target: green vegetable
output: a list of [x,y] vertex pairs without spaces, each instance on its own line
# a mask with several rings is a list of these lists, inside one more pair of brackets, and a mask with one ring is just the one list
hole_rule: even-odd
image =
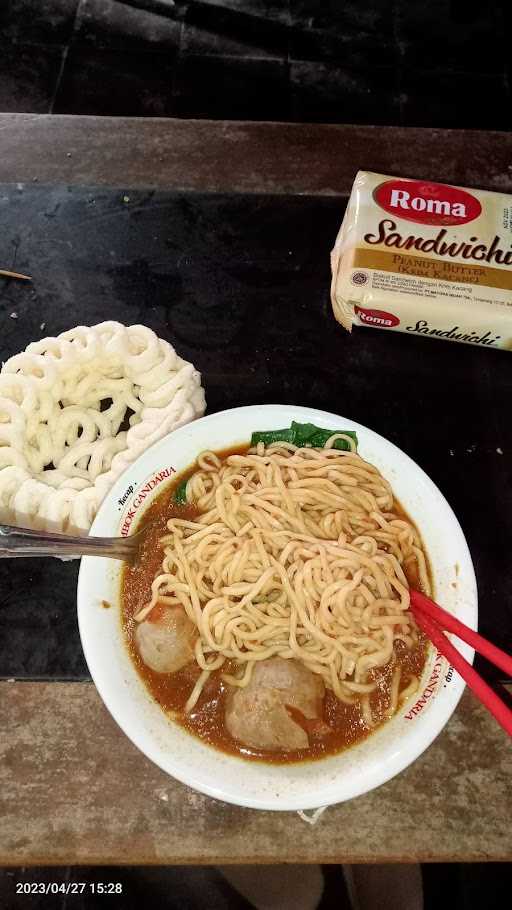
[[181,505],[185,505],[187,501],[186,496],[186,490],[187,482],[188,478],[180,483],[176,488],[174,492],[174,500],[177,504]]
[[[258,442],[262,442],[266,445],[276,442],[285,441],[300,447],[309,447],[322,448],[330,437],[335,433],[340,432],[354,440],[357,449],[358,440],[355,431],[335,430],[327,430],[310,423],[299,423],[294,421],[289,428],[280,430],[260,431],[253,432],[251,439],[251,446],[255,446]],[[334,448],[347,451],[351,449],[348,442],[342,438],[334,441]]]
[[257,443],[262,442],[266,445],[280,441],[286,441],[295,444],[295,435],[294,431],[291,427],[287,429],[264,431],[254,431],[251,437],[251,446],[255,446]]

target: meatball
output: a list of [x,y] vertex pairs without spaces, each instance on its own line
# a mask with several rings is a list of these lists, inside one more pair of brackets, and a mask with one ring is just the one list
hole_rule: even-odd
[[228,731],[237,740],[252,748],[274,751],[288,751],[309,748],[309,740],[307,732],[290,714],[286,707],[296,708],[306,719],[322,719],[322,701],[325,691],[323,681],[296,660],[277,658],[270,659],[256,663],[249,686],[241,689],[233,689],[227,697],[225,718]]
[[146,619],[139,624],[135,632],[135,642],[140,655],[144,663],[154,671],[160,673],[174,673],[182,668],[194,659],[194,644],[197,637],[197,630],[182,607],[157,604]]

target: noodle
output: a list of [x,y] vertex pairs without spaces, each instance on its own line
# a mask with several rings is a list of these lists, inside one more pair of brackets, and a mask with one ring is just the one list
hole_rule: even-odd
[[398,697],[398,703],[404,702],[417,692],[419,685],[419,680],[417,676],[412,676],[412,677],[407,687],[401,691]]
[[[377,685],[373,674],[393,660],[397,640],[412,648],[418,644],[417,628],[410,611],[409,588],[403,566],[414,566],[423,590],[430,591],[426,560],[417,531],[411,523],[395,513],[391,487],[379,471],[353,451],[345,452],[331,447],[342,434],[334,434],[323,449],[299,448],[284,442],[257,445],[243,454],[232,454],[221,460],[214,452],[203,453],[186,485],[186,499],[201,510],[197,520],[170,518],[162,544],[164,551],[163,567],[152,583],[150,600],[134,617],[141,622],[158,602],[181,605],[199,632],[194,653],[202,672],[187,701],[186,711],[193,710],[211,671],[233,660],[239,669],[222,677],[228,684],[243,687],[249,683],[255,662],[276,656],[296,659],[319,676],[338,699],[349,704],[359,701],[366,724],[373,725],[369,696]],[[392,715],[407,693],[399,693],[400,670],[393,672],[388,713]],[[406,687],[412,694],[415,677]]]
[[393,674],[390,693],[390,701],[387,713],[390,718],[396,711],[398,704],[399,688],[401,676],[401,668],[397,667],[394,671]]

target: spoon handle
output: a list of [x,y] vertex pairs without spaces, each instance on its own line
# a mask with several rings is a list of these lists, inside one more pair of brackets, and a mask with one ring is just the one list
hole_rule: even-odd
[[8,558],[39,556],[52,556],[63,557],[91,555],[128,560],[133,557],[136,546],[134,537],[128,538],[88,537],[74,536],[58,533],[39,531],[5,525],[0,525],[0,558]]

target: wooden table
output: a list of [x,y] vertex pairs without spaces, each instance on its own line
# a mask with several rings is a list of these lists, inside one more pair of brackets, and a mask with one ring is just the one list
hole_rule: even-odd
[[[229,806],[195,793],[163,774],[135,749],[111,719],[90,682],[34,681],[0,681],[0,865],[327,862],[384,862],[512,860],[512,753],[505,735],[467,691],[447,727],[425,754],[395,780],[352,802],[328,809],[314,828],[292,813],[257,812]],[[346,196],[358,168],[512,191],[512,135],[412,130],[389,128],[233,123],[16,115],[0,115],[0,182],[161,188],[187,191]]]

